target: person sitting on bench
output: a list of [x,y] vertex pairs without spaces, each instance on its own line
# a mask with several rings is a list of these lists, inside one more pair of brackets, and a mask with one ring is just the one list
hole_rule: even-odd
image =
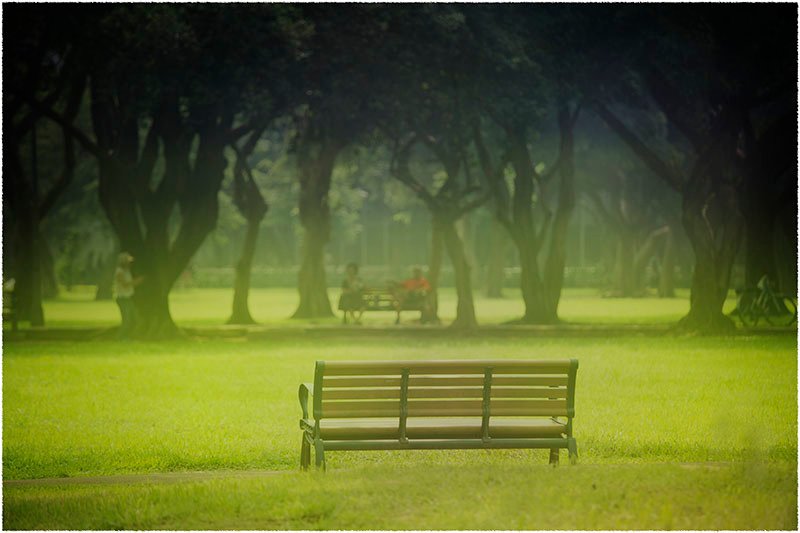
[[364,286],[361,280],[358,276],[358,265],[355,263],[349,263],[346,268],[346,277],[342,283],[342,291],[339,302],[338,307],[344,314],[343,319],[343,323],[347,324],[347,316],[349,312],[354,323],[359,324],[364,311],[364,304],[362,294]]
[[421,269],[415,266],[412,271],[412,277],[401,282],[396,293],[396,305],[397,309],[419,308],[421,312],[420,322],[425,323],[430,320],[431,309],[429,296],[431,289],[429,281],[425,278]]

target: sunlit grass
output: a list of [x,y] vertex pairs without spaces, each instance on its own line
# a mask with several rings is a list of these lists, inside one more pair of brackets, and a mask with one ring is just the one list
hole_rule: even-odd
[[[474,358],[580,358],[575,429],[584,463],[671,461],[731,461],[755,457],[785,461],[797,456],[796,343],[793,337],[720,339],[664,338],[567,339],[504,339],[473,341],[403,340],[401,345],[385,339],[366,339],[356,342],[336,339],[256,342],[104,343],[6,343],[4,358],[4,479],[88,474],[230,468],[288,469],[297,467],[299,446],[297,385],[312,378],[314,359]],[[425,456],[434,461],[465,463],[503,462],[518,452],[446,452],[332,454],[330,464],[333,469],[389,458],[400,464],[414,464]]]
[[514,464],[458,467],[448,464],[425,464],[413,469],[389,464],[369,465],[324,475],[293,473],[259,479],[244,478],[164,485],[121,485],[25,488],[5,488],[3,504],[4,527],[14,529],[391,529],[547,530],[610,529],[747,529],[752,530],[797,529],[796,470],[792,465],[612,465],[554,469],[520,459]]
[[[654,297],[638,298],[602,298],[595,289],[565,289],[559,308],[560,319],[568,323],[625,324],[672,324],[689,311],[688,291],[679,290],[676,298],[662,299]],[[119,323],[119,311],[113,301],[94,301],[94,289],[90,287],[76,287],[71,291],[62,290],[60,298],[45,302],[44,310],[48,326],[111,326]],[[185,326],[204,326],[224,324],[230,316],[233,292],[229,289],[187,289],[173,291],[170,296],[171,313],[177,324]],[[250,294],[250,308],[254,319],[261,324],[284,327],[306,326],[310,323],[331,325],[340,323],[340,316],[336,318],[298,321],[289,318],[297,306],[298,298],[296,289],[275,288],[271,289],[253,289]],[[504,323],[521,317],[524,311],[524,304],[517,289],[506,289],[503,299],[490,299],[475,291],[475,307],[479,323],[487,325]],[[454,289],[444,288],[440,295],[440,316],[445,323],[455,318],[456,301]],[[367,312],[363,319],[364,325],[392,325],[395,319],[392,312]],[[412,322],[418,319],[418,312],[403,312],[403,322]],[[335,309],[339,294],[338,289],[330,289],[330,301]],[[735,307],[735,298],[729,298],[725,307],[726,313]]]
[[[3,478],[10,479],[197,470],[233,470],[228,478],[163,485],[78,485],[4,488],[3,525],[6,529],[96,528],[105,529],[318,529],[542,529],[623,528],[796,529],[797,385],[796,339],[790,336],[718,338],[661,337],[465,339],[461,340],[376,338],[317,340],[299,335],[296,339],[264,342],[188,341],[161,343],[117,343],[13,342],[4,344],[3,423]],[[575,427],[580,453],[579,466],[546,467],[547,451],[525,450],[328,453],[328,474],[299,474],[298,383],[311,380],[315,359],[437,358],[579,358]],[[262,479],[242,478],[235,472],[249,469],[277,470],[285,473]]]

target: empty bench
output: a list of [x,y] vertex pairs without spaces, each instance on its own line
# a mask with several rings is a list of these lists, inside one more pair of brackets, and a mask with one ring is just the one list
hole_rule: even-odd
[[550,464],[558,464],[559,449],[567,449],[571,463],[577,461],[577,444],[573,436],[574,398],[578,360],[481,360],[316,362],[313,384],[302,384],[298,392],[303,416],[299,424],[302,431],[301,466],[304,470],[310,465],[313,448],[316,467],[325,467],[325,451],[369,450],[543,448],[550,449]]

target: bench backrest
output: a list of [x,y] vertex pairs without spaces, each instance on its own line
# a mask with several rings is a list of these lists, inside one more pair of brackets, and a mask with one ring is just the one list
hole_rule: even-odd
[[421,417],[492,416],[525,416],[574,417],[574,392],[578,360],[481,360],[317,362],[315,372],[314,418],[318,420],[325,418]]

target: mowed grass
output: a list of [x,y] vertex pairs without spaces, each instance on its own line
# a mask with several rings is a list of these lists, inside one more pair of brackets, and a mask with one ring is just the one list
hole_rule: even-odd
[[[689,311],[688,291],[679,290],[676,298],[662,299],[653,297],[641,298],[601,298],[596,289],[565,289],[559,309],[560,318],[568,323],[627,324],[665,324],[674,323]],[[45,302],[44,309],[47,325],[57,327],[70,326],[113,326],[119,323],[119,311],[113,301],[94,301],[94,287],[79,286],[70,291],[62,290],[59,298]],[[230,316],[233,295],[231,289],[187,289],[171,291],[170,302],[172,316],[179,326],[204,326],[224,324]],[[251,312],[254,319],[261,324],[285,327],[304,327],[313,324],[339,324],[341,317],[309,321],[289,319],[299,302],[296,289],[282,288],[252,289],[249,298]],[[503,299],[488,299],[479,291],[474,292],[476,313],[479,323],[487,325],[498,324],[519,318],[524,314],[524,305],[518,289],[505,289]],[[451,287],[440,290],[440,316],[445,324],[455,318],[456,302],[455,291]],[[367,312],[363,318],[364,325],[382,326],[394,324],[394,314],[386,312]],[[338,301],[339,289],[329,289],[329,296],[334,310]],[[404,321],[418,320],[418,312],[405,312]],[[735,307],[735,299],[730,297],[726,304],[726,312]]]
[[326,473],[292,473],[260,479],[236,478],[166,485],[117,485],[5,489],[3,508],[6,529],[331,529],[466,529],[470,530],[603,529],[702,529],[797,530],[796,471],[787,465],[766,464],[693,466],[666,464],[638,465],[584,465],[554,469],[547,466],[527,464],[521,457],[512,464],[460,466],[425,462],[414,468],[383,463]]
[[[419,529],[693,528],[794,529],[797,525],[797,344],[793,336],[716,338],[671,337],[410,339],[406,337],[313,339],[299,334],[296,339],[241,342],[220,340],[159,343],[8,343],[4,344],[3,431],[3,478],[15,479],[192,470],[265,469],[287,472],[267,479],[224,479],[163,485],[4,487],[4,527],[14,529],[84,528]],[[579,466],[549,469],[545,450],[329,453],[327,474],[299,474],[298,384],[312,379],[315,359],[558,358],[579,357],[575,427],[580,455]]]

